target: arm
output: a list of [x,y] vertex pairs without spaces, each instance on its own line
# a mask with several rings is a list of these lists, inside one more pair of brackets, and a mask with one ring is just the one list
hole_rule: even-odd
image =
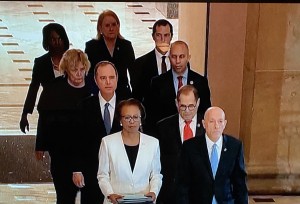
[[134,75],[133,71],[133,67],[135,60],[135,55],[134,50],[130,41],[129,44],[127,48],[127,56],[126,58],[128,71],[130,76],[130,78]]
[[99,166],[97,176],[99,185],[101,190],[105,197],[107,197],[112,194],[114,193],[110,182],[110,167],[109,154],[109,150],[106,143],[105,139],[102,139],[99,152]]
[[234,169],[232,173],[232,177],[231,179],[233,190],[233,195],[235,200],[235,204],[248,204],[248,191],[246,183],[246,178],[247,174],[245,170],[243,147],[241,143],[240,146],[236,160]]
[[151,192],[155,193],[155,197],[149,195],[155,200],[159,193],[162,183],[162,174],[160,173],[161,169],[160,157],[160,153],[159,144],[157,140],[156,140],[157,142],[155,154],[152,161],[151,168],[152,168],[150,176],[150,192]]

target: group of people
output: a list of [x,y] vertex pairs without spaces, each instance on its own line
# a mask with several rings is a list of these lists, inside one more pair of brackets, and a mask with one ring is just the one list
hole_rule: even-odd
[[[189,63],[191,57],[187,43],[179,40],[172,43],[173,25],[163,18],[153,23],[152,36],[156,47],[148,53],[136,59],[131,42],[120,35],[120,20],[112,10],[105,10],[99,16],[97,26],[97,38],[86,42],[85,52],[79,49],[69,49],[69,39],[63,26],[56,23],[50,23],[43,28],[43,46],[47,53],[34,61],[32,80],[28,90],[20,122],[20,130],[25,133],[29,130],[27,115],[33,112],[39,86],[44,86],[37,107],[39,115],[37,129],[35,153],[37,160],[42,160],[46,151],[50,154],[51,162],[50,168],[56,192],[58,204],[74,204],[77,193],[80,189],[82,204],[117,203],[119,199],[128,194],[143,194],[158,204],[219,203],[248,203],[248,195],[242,143],[233,137],[222,133],[226,125],[225,112],[219,107],[211,106],[209,85],[206,78],[193,71]],[[130,76],[130,82],[127,76],[127,70]]]

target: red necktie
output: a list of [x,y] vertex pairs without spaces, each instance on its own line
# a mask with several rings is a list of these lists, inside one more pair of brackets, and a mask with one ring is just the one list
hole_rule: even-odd
[[193,137],[193,133],[191,128],[190,127],[190,123],[193,121],[185,121],[184,132],[184,141],[185,141]]
[[178,91],[182,85],[183,87],[182,78],[184,77],[181,76],[176,77],[178,78]]

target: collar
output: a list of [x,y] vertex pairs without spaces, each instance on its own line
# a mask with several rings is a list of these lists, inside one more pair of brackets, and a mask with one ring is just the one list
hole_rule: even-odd
[[[184,75],[180,75],[185,79],[187,79],[188,75],[188,67],[183,74]],[[171,68],[172,71],[173,79],[177,79],[177,78],[179,75],[172,69]]]
[[[210,141],[210,139],[207,135],[205,132],[205,134],[206,142],[208,147],[211,149],[214,143],[211,139]],[[217,146],[219,150],[222,146],[222,134],[217,141],[215,143]]]
[[169,55],[169,51],[164,55],[159,52],[155,46],[155,54],[157,58],[162,58],[162,56],[164,56],[168,57]]
[[115,107],[116,98],[116,94],[114,93],[113,97],[109,100],[111,101],[106,101],[102,96],[99,90],[98,98],[99,96],[100,106],[103,106],[107,103],[109,103],[111,107],[112,106],[114,108],[115,108],[114,105]]

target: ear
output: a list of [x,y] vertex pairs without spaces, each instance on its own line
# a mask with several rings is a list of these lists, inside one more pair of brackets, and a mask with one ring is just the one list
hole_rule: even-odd
[[224,123],[224,129],[225,129],[227,122],[227,120],[225,120]]
[[198,108],[200,104],[200,99],[199,97],[196,103],[196,107]]
[[190,61],[191,57],[191,55],[188,56],[188,61]]
[[202,124],[204,128],[205,129],[206,129],[205,124],[205,120],[202,120]]
[[175,103],[178,110],[178,105],[179,107],[177,99],[175,99]]

